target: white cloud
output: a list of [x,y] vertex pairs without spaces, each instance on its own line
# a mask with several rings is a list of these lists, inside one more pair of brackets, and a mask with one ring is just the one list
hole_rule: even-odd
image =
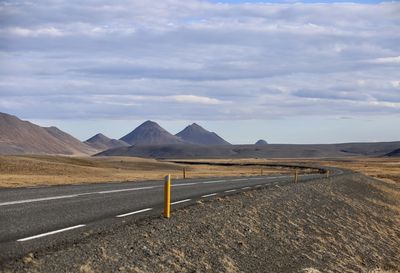
[[400,54],[399,43],[400,3],[361,4],[347,3],[323,4],[267,4],[259,3],[237,4],[222,4],[193,0],[170,0],[149,2],[144,0],[116,1],[95,0],[91,1],[66,0],[54,1],[41,0],[4,2],[0,3],[0,110],[37,118],[73,118],[100,117],[115,118],[134,117],[143,119],[187,116],[196,119],[233,119],[278,118],[287,116],[314,115],[391,114],[397,111],[400,100],[398,89]]
[[400,64],[400,56],[397,56],[393,57],[387,57],[377,58],[370,61],[371,63],[384,64]]
[[191,103],[209,105],[215,105],[227,103],[220,100],[213,98],[201,96],[191,95],[177,95],[175,96],[171,96],[171,98],[180,103]]
[[64,33],[60,30],[54,27],[47,27],[31,29],[27,28],[19,27],[13,27],[2,30],[3,33],[8,33],[12,35],[20,36],[25,37],[36,37],[40,36],[59,37],[64,36]]

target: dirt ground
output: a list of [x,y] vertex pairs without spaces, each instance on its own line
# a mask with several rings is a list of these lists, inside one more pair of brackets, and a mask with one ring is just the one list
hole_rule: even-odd
[[126,224],[119,227],[111,228],[110,232],[89,235],[80,242],[54,250],[31,254],[23,259],[0,265],[0,272],[81,272],[85,273],[96,272],[314,272],[400,272],[400,215],[398,209],[400,200],[392,198],[380,189],[381,185],[397,190],[397,185],[369,178],[358,173],[310,182],[270,187],[215,199],[178,210],[173,212],[169,220],[158,217],[135,221],[126,220]]
[[246,176],[288,172],[278,168],[262,167],[241,167],[205,166],[189,166],[182,164],[177,164],[148,159],[129,157],[76,157],[54,156],[0,156],[0,187],[20,187],[44,185],[51,185],[85,183],[132,181],[137,181],[163,179],[166,174],[171,174],[173,179],[182,178],[184,167],[186,171],[187,178],[208,177],[235,176]]

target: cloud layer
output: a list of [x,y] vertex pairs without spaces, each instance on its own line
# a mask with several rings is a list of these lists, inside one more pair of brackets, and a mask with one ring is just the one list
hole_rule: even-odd
[[400,113],[400,4],[393,2],[374,4],[339,3],[335,4],[225,4],[193,0],[142,1],[61,0],[57,1],[0,1],[0,111],[14,113],[25,117],[41,119],[131,118],[217,120],[267,119],[303,115],[384,115]]

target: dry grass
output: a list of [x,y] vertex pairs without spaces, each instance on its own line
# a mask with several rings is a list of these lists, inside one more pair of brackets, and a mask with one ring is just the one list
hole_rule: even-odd
[[260,167],[236,167],[210,166],[192,166],[156,161],[158,160],[127,157],[98,157],[94,158],[88,157],[39,156],[0,156],[0,187],[20,187],[44,185],[106,182],[129,181],[136,181],[161,179],[167,174],[171,174],[173,178],[182,178],[183,174],[183,168],[186,168],[186,172],[187,178],[232,176],[241,176],[260,175],[262,170],[262,174],[281,173],[287,171],[278,168]]

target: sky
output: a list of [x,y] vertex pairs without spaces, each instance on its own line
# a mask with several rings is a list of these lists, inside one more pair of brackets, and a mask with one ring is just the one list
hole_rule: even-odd
[[154,120],[172,133],[177,133],[187,125],[195,122],[236,144],[253,143],[260,138],[272,143],[329,143],[367,141],[399,141],[400,135],[400,1],[383,2],[370,0],[348,1],[244,1],[166,0],[162,1],[128,0],[68,0],[6,1],[0,0],[0,112],[8,113],[44,126],[55,126],[83,140],[99,132],[114,138],[120,138],[146,120]]

